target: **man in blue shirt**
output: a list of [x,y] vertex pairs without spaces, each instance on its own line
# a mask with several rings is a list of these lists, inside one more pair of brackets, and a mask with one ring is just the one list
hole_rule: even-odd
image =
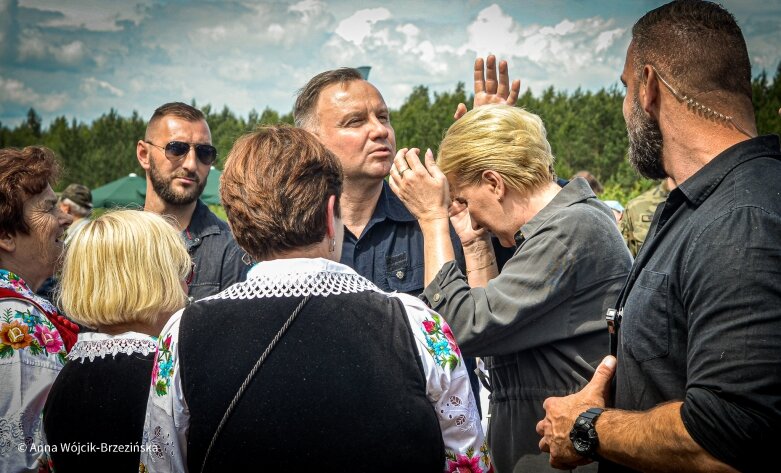
[[[341,262],[349,266],[384,290],[402,292],[419,295],[423,288],[423,238],[416,220],[389,188],[385,180],[389,173],[396,151],[395,133],[390,121],[389,111],[379,91],[364,79],[356,69],[342,68],[321,73],[311,79],[299,92],[294,111],[296,125],[313,133],[340,159],[344,170],[344,191],[340,202],[345,231]],[[451,230],[451,236],[457,249],[456,258],[463,265],[463,253],[457,235]]]
[[[385,179],[388,175],[396,152],[395,132],[390,122],[389,110],[380,92],[363,78],[358,70],[350,68],[342,68],[321,73],[314,77],[299,91],[294,112],[296,125],[316,135],[324,145],[340,159],[344,173],[343,193],[340,202],[342,217],[345,227],[341,263],[351,267],[385,291],[398,291],[418,296],[423,290],[423,238],[417,221],[390,189]],[[475,358],[466,358],[466,364],[479,410],[479,384],[474,372]],[[459,266],[465,271],[463,251],[457,235],[451,226],[451,237]]]

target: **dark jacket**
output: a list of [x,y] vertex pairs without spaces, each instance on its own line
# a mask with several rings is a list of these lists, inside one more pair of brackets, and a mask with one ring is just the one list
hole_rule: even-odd
[[202,201],[198,200],[196,208],[194,212],[189,226],[183,233],[188,251],[195,265],[195,274],[189,285],[188,295],[194,301],[217,293],[237,282],[245,280],[249,267],[242,259],[244,252],[238,245],[230,232],[228,225],[217,217]]
[[605,310],[613,305],[630,269],[631,257],[623,241],[611,211],[597,199],[584,179],[577,178],[564,187],[552,201],[520,229],[516,237],[517,249],[500,274],[484,288],[469,288],[465,275],[451,262],[445,264],[431,284],[424,291],[425,298],[448,322],[465,355],[484,356],[490,374],[492,389],[488,438],[497,472],[549,470],[548,454],[540,454],[535,426],[545,415],[542,404],[547,397],[568,395],[579,391],[593,375],[594,369],[608,352],[608,339],[604,318]]

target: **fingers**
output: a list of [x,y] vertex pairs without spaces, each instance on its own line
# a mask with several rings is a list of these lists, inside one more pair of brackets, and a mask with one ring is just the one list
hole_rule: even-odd
[[441,176],[444,180],[444,175],[438,166],[434,158],[433,153],[429,147],[426,152],[424,156],[425,163],[425,167],[431,176],[436,178]]
[[510,92],[509,81],[508,66],[506,60],[499,61],[499,78],[498,82],[497,95],[502,98],[507,99]]
[[536,431],[538,435],[543,436],[544,436],[544,433],[545,419],[541,419],[536,425]]
[[497,78],[496,63],[496,59],[494,55],[488,55],[486,62],[486,73],[485,88],[485,92],[492,95],[497,93],[498,83]]
[[456,111],[454,115],[454,119],[456,120],[460,119],[463,115],[467,113],[467,108],[465,104],[463,103],[459,103],[459,104]]
[[603,400],[605,399],[610,391],[610,386],[611,380],[615,372],[616,364],[616,358],[612,356],[605,357],[596,370],[591,380],[584,389],[590,391],[590,395],[598,397]]
[[521,81],[516,79],[512,83],[512,84],[509,96],[507,99],[507,105],[515,106],[518,100],[519,95],[520,91]]
[[482,58],[478,57],[475,61],[474,68],[474,93],[476,94],[485,92],[485,81],[484,66],[484,62]]

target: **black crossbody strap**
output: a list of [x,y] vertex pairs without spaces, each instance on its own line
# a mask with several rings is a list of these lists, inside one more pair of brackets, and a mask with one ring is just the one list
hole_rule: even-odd
[[241,385],[225,412],[213,436],[205,454],[200,471],[203,473],[210,453],[227,421],[233,412],[243,394],[261,366],[277,343],[286,332],[291,324],[299,314],[304,306],[311,299],[311,293],[301,301],[263,352]]

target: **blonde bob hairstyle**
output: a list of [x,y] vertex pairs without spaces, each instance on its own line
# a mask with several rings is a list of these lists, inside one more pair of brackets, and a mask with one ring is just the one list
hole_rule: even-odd
[[439,147],[437,164],[444,173],[452,175],[460,186],[476,185],[481,181],[483,172],[491,169],[500,175],[508,186],[515,189],[525,195],[532,193],[553,181],[555,177],[553,170],[554,160],[542,120],[538,116],[520,108],[504,105],[487,105],[473,109],[458,120],[448,129]]
[[191,269],[191,260],[182,238],[169,220],[154,213],[135,210],[121,210],[108,213],[85,225],[72,236],[66,249],[58,294],[59,304],[68,316],[77,322],[93,328],[129,323],[156,324],[160,314],[172,313],[185,306],[187,296],[182,286]]

